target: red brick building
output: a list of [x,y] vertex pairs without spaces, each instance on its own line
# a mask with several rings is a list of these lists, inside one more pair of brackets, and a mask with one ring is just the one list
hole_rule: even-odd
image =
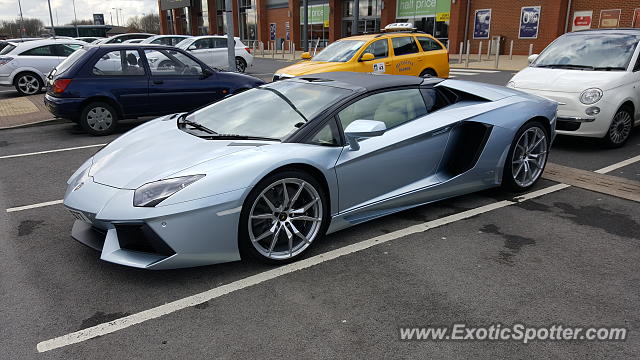
[[[469,41],[471,53],[477,53],[481,41],[485,52],[490,38],[501,36],[501,53],[507,53],[513,40],[513,54],[528,54],[531,44],[533,52],[539,52],[552,41],[566,31],[590,28],[613,27],[640,27],[640,0],[613,0],[605,1],[583,0],[384,0],[360,0],[358,33],[377,32],[389,23],[398,22],[411,22],[419,29],[449,43],[451,53],[459,52],[461,42]],[[232,10],[234,34],[250,45],[252,41],[293,41],[297,49],[301,48],[302,18],[302,0],[232,0],[233,6]],[[197,35],[226,33],[225,0],[158,0],[162,34],[172,33]],[[309,0],[309,21],[308,38],[312,47],[316,44],[320,47],[352,33],[354,0]]]

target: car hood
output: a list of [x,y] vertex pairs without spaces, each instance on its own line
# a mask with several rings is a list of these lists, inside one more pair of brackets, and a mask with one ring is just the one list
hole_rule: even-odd
[[511,80],[514,82],[517,89],[524,89],[550,91],[579,93],[589,88],[596,87],[604,90],[608,90],[619,86],[623,84],[628,74],[626,71],[599,71],[556,69],[527,67],[515,75]]
[[293,75],[297,76],[302,75],[313,73],[323,72],[340,71],[347,71],[346,63],[342,62],[330,62],[308,61],[302,61],[297,63],[279,70],[275,73],[281,73]]
[[225,140],[206,140],[192,135],[177,128],[176,118],[164,117],[143,125],[127,133],[111,143],[95,155],[89,174],[95,182],[109,186],[124,189],[136,189],[144,184],[162,179],[169,178],[174,174],[201,163],[230,155],[247,149],[254,148],[255,144],[249,142]]

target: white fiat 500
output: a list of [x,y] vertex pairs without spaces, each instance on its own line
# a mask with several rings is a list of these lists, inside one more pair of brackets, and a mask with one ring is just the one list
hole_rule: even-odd
[[530,66],[520,71],[508,82],[507,86],[548,98],[558,102],[557,132],[560,134],[602,138],[607,146],[616,147],[623,146],[628,139],[634,125],[640,124],[640,38],[640,29],[612,29],[610,30],[591,30],[569,33],[561,36],[553,42],[539,55],[533,55],[529,58]]

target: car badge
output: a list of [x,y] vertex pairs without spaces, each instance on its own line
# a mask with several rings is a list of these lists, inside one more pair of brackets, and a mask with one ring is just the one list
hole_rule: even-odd
[[82,182],[78,184],[73,190],[74,191],[76,191],[83,187],[84,183],[85,182]]

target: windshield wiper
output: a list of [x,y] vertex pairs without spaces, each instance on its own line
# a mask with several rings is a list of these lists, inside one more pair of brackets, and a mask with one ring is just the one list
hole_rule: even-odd
[[232,139],[237,140],[259,140],[276,141],[280,141],[280,139],[274,138],[255,136],[248,135],[232,134],[215,134],[211,136],[208,136],[204,137],[208,139],[223,140],[228,140]]
[[616,67],[609,66],[605,67],[595,67],[594,70],[599,71],[605,71],[622,70],[626,70],[626,68],[622,67]]
[[308,120],[296,106],[286,97],[283,94],[277,90],[267,87],[263,87],[265,88],[260,88],[260,90],[266,90],[270,91],[274,93],[289,105],[297,114],[301,116],[305,123],[309,121]]
[[196,122],[191,121],[186,119],[188,113],[184,113],[178,117],[177,122],[178,125],[187,125],[192,127],[196,129],[213,135],[218,133],[208,128],[207,127]]
[[536,65],[536,67],[545,68],[558,68],[577,69],[583,69],[594,70],[594,66],[584,65],[564,64],[546,64],[544,65]]

